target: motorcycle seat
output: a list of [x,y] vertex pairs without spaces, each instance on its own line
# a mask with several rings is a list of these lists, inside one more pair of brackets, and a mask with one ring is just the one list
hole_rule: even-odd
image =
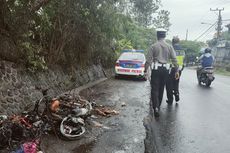
[[203,68],[207,70],[208,69],[215,69],[212,67],[207,67]]

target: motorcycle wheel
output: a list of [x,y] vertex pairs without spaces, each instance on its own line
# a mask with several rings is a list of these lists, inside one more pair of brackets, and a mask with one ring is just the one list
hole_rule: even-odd
[[200,84],[201,86],[201,82],[199,78],[197,78],[199,86]]
[[211,83],[211,81],[207,81],[209,82],[206,82],[206,86],[209,87],[210,87]]
[[60,135],[62,139],[67,140],[76,140],[80,138],[86,131],[85,127],[80,123],[75,123],[71,121],[71,117],[65,117],[62,121],[60,125]]

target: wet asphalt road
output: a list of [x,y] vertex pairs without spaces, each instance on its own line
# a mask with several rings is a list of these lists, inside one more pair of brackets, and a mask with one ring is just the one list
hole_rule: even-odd
[[[143,124],[143,120],[149,113],[149,83],[143,81],[130,79],[126,80],[121,79],[119,80],[111,79],[103,83],[92,88],[94,98],[97,103],[103,105],[110,106],[116,110],[121,114],[105,119],[102,123],[111,129],[106,130],[95,142],[94,146],[90,149],[89,153],[144,153],[145,148],[144,145],[144,140],[146,136],[146,132]],[[122,107],[122,103],[123,104],[127,105]]]
[[[95,153],[179,153],[230,153],[230,89],[230,77],[227,77],[216,75],[216,79],[213,83],[210,88],[198,85],[196,78],[195,70],[185,69],[182,75],[180,88],[181,94],[181,99],[179,103],[168,106],[165,101],[166,97],[163,100],[159,120],[153,117],[151,109],[149,109],[149,82],[136,81],[132,80],[109,80],[95,87],[98,94],[96,100],[102,103],[109,104],[120,110],[120,115],[108,119],[104,123],[112,128],[101,135],[95,143],[90,152]],[[120,106],[123,101],[128,105],[124,107]]]
[[199,86],[197,83],[195,71],[186,69],[182,75],[180,89],[181,87],[181,100],[178,105],[174,104],[173,106],[167,106],[164,99],[161,109],[161,115],[159,119],[156,119],[151,117],[147,117],[146,128],[147,126],[146,152],[151,153],[222,153],[230,153],[230,82],[230,77],[227,77],[216,75],[216,78],[210,88]]
[[113,115],[110,117],[103,117],[96,115],[97,118],[87,119],[86,123],[92,122],[89,120],[95,121],[103,125],[103,127],[97,127],[93,124],[87,126],[87,131],[85,135],[78,140],[74,141],[64,141],[59,139],[54,135],[50,135],[44,138],[42,145],[43,150],[47,153],[144,153],[145,149],[144,140],[146,136],[146,131],[143,125],[143,120],[149,113],[149,82],[146,82],[135,79],[125,79],[118,80],[112,78],[93,87],[82,91],[80,94],[87,98],[87,99],[91,101],[95,101],[97,105],[102,105],[113,109],[119,111],[119,115]]
[[[100,117],[95,120],[103,124],[105,128],[97,128],[93,127],[88,129],[87,135],[77,141],[68,142],[60,140],[54,137],[49,137],[48,141],[44,141],[44,148],[47,153],[230,153],[230,77],[216,75],[216,78],[210,88],[198,85],[196,78],[195,70],[189,69],[185,69],[182,74],[180,87],[181,95],[180,103],[169,106],[166,103],[166,95],[163,99],[159,118],[155,119],[149,106],[150,88],[149,82],[140,81],[131,79],[120,79],[122,80],[110,79],[87,90],[90,92],[85,96],[95,100],[96,104],[108,106],[120,112],[120,114],[108,118],[104,117]],[[122,107],[123,102],[127,105]]]

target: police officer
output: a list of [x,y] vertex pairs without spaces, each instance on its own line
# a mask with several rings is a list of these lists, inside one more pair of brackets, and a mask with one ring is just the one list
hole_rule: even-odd
[[[152,106],[154,111],[154,115],[155,117],[159,117],[159,111],[161,103],[163,96],[164,88],[166,81],[166,79],[169,73],[170,61],[174,65],[177,70],[178,66],[176,57],[175,52],[172,46],[167,43],[166,43],[165,39],[166,35],[166,30],[162,29],[157,29],[157,37],[158,41],[154,44],[153,44],[148,52],[145,67],[145,74],[150,65],[152,70],[151,77],[151,96]],[[179,77],[179,73],[176,73],[175,76],[177,78]]]
[[[173,102],[173,95],[175,96],[175,100],[177,103],[180,99],[179,94],[179,80],[181,79],[176,79],[174,76],[177,71],[174,66],[171,66],[169,75],[166,82],[167,100],[168,99],[166,102],[169,104],[172,104]],[[173,37],[172,42],[173,47],[176,53],[176,56],[179,67],[178,69],[179,73],[179,77],[180,77],[184,67],[184,61],[185,53],[182,49],[179,43],[180,41],[178,37]]]

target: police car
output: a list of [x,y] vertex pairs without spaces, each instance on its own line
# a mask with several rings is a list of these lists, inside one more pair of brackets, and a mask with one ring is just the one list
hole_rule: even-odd
[[146,79],[144,76],[144,70],[146,59],[144,54],[144,50],[123,50],[122,53],[116,62],[115,69],[115,73],[116,77],[124,75],[135,76],[137,76],[146,80]]

